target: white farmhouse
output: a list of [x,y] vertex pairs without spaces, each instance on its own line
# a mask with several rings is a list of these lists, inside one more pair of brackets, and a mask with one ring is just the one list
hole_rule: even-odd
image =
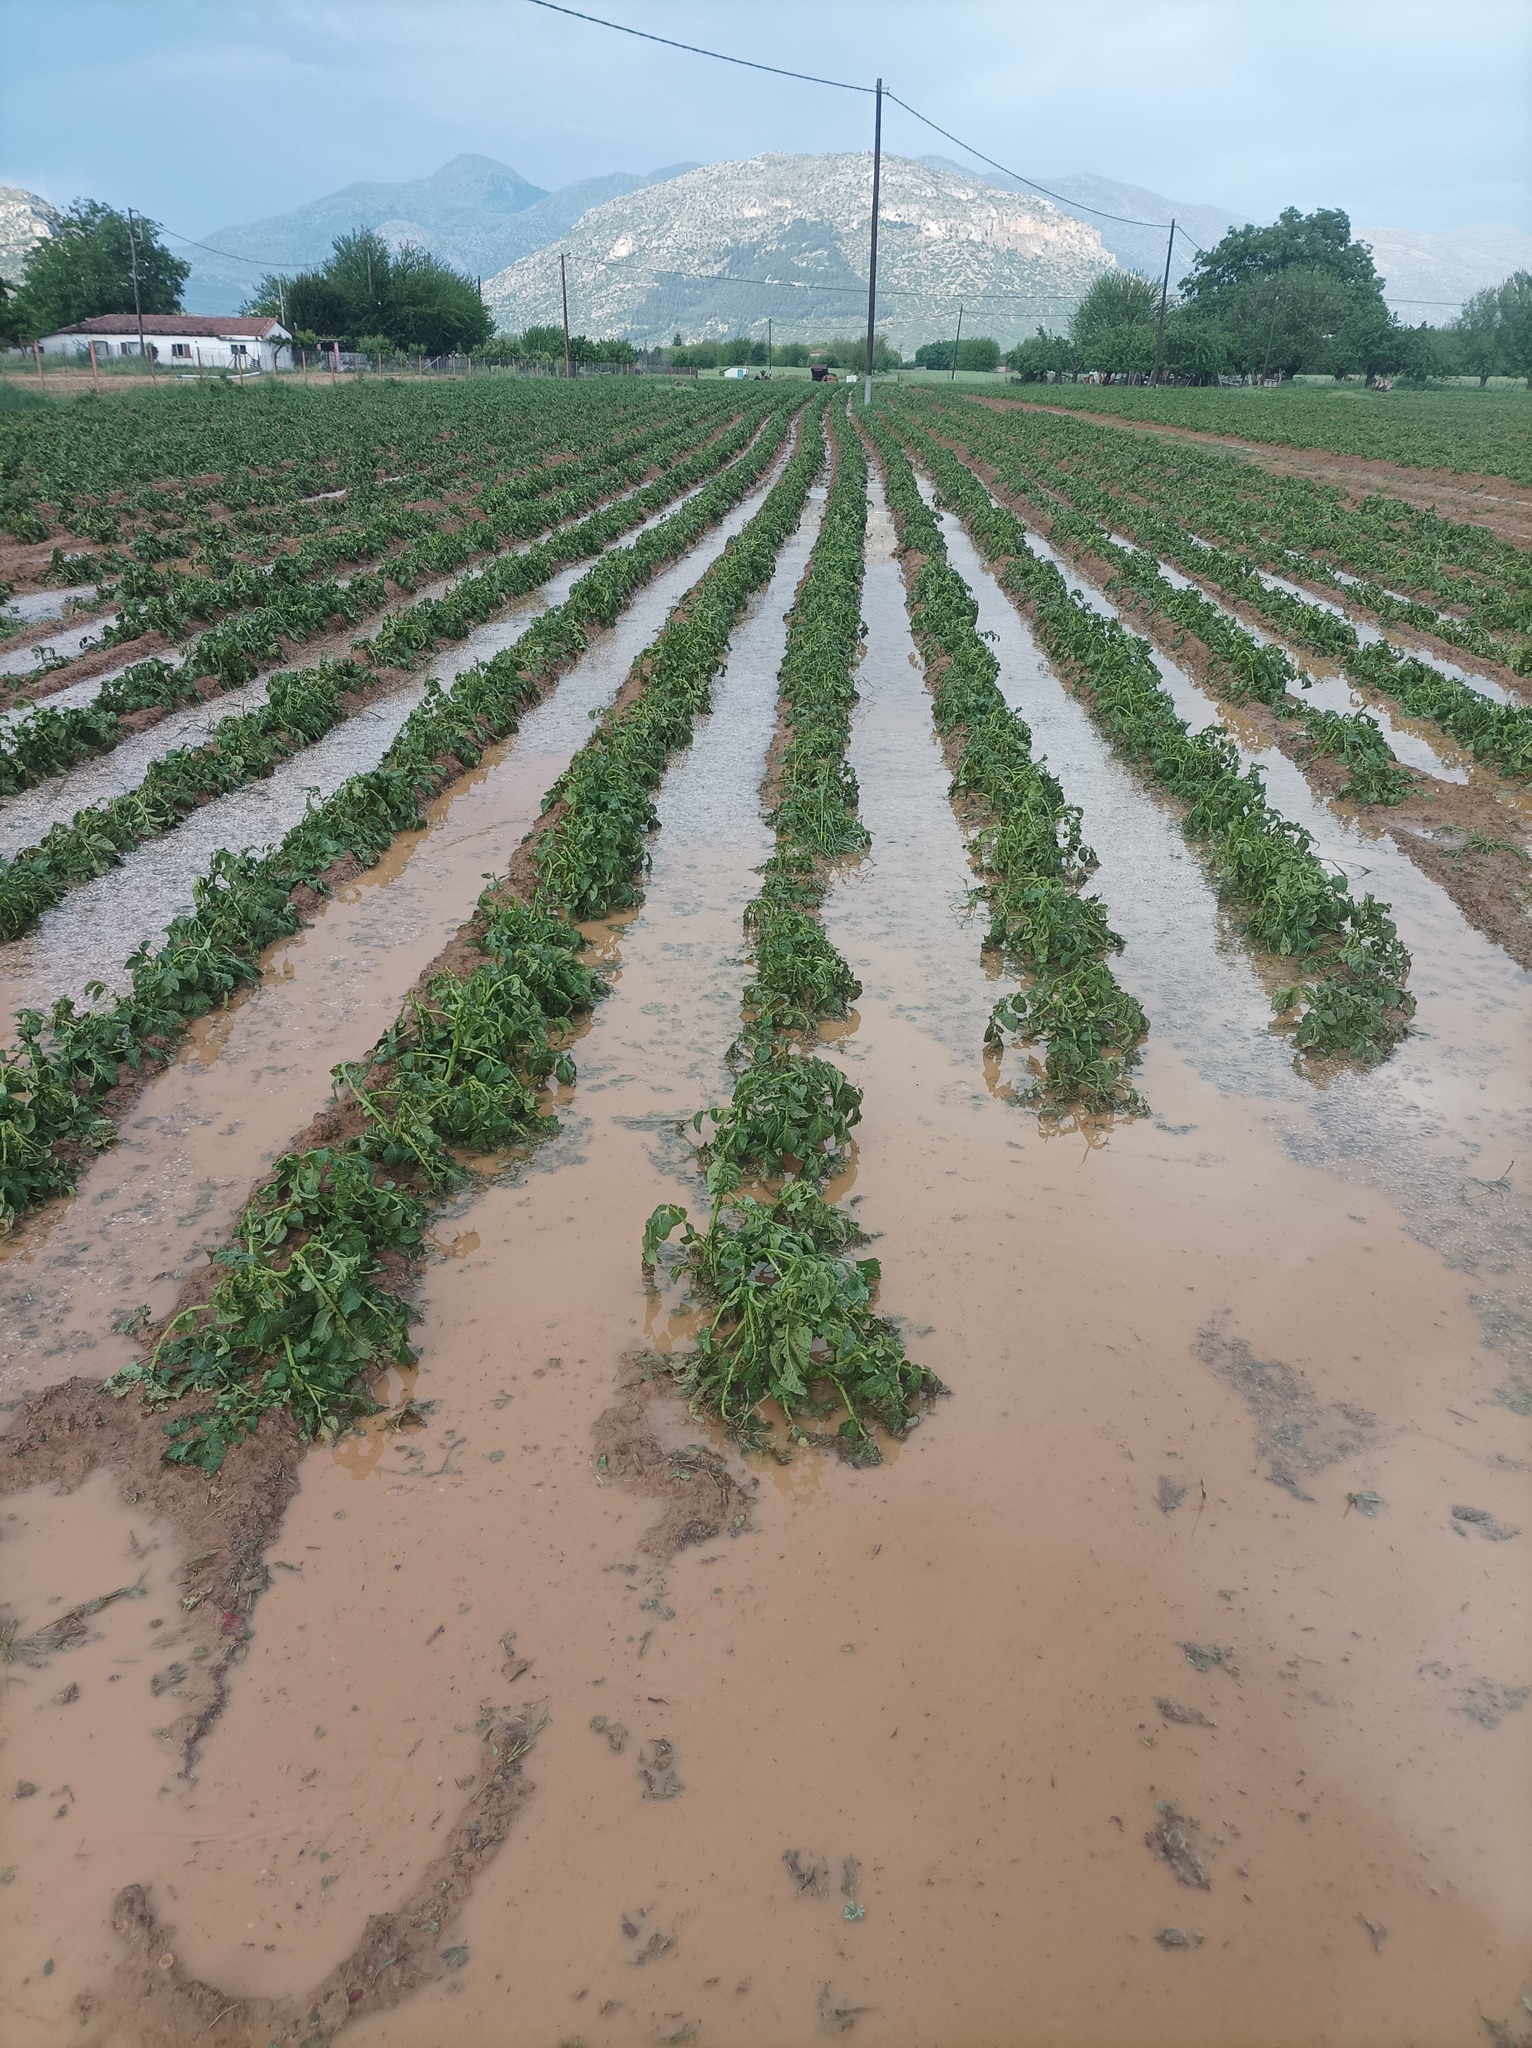
[[[203,316],[179,314],[144,314],[142,323],[144,352],[159,363],[178,370],[229,370],[268,371],[291,367],[290,333],[277,320],[264,316]],[[39,339],[43,354],[78,359],[86,357],[92,342],[99,360],[140,354],[139,320],[131,313],[92,317]]]

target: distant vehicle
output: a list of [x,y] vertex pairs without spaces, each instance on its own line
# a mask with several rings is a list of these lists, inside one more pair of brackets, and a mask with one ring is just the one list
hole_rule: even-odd
[[832,376],[831,370],[823,364],[813,364],[811,368],[811,380],[816,381],[825,381]]

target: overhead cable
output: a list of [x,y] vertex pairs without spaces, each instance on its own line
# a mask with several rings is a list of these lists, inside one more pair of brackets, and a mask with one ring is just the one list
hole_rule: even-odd
[[529,0],[531,4],[638,38],[716,60],[777,75],[871,96],[875,94],[875,87],[836,80],[747,59],[679,41],[557,4],[557,0]]

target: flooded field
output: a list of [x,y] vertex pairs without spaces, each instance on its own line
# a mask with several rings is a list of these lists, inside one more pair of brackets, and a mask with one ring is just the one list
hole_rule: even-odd
[[[259,981],[190,1028],[65,1194],[34,1204],[0,1241],[0,1381],[10,1440],[0,1518],[6,1808],[0,2030],[8,2048],[345,2042],[387,2048],[798,2044],[847,2033],[888,2048],[1308,2048],[1521,2042],[1532,1992],[1532,1288],[1532,979],[1359,804],[1331,801],[1195,665],[1154,648],[1152,669],[1183,721],[1218,728],[1329,870],[1386,905],[1412,965],[1382,1051],[1305,1050],[1272,994],[1309,967],[1264,949],[1171,795],[1104,733],[1097,704],[953,508],[934,519],[1004,705],[1075,809],[1119,984],[1150,1028],[1110,1107],[1046,1095],[1043,1038],[1009,1043],[990,1012],[1049,978],[988,938],[1000,839],[935,716],[944,672],[883,436],[809,406],[758,485],[630,598],[533,707],[301,928],[262,953]],[[370,1364],[371,1411],[315,1433],[278,1405],[218,1461],[162,1467],[163,1425],[208,1395],[98,1391],[207,1298],[209,1264],[282,1154],[359,1143],[337,1061],[385,1087],[384,1034],[433,971],[458,973],[488,877],[568,917],[607,988],[555,1037],[575,1068],[524,1065],[557,1129],[454,1153],[460,1172],[431,1190],[422,1243],[386,1267],[416,1306],[408,1357]],[[803,1325],[803,1399],[732,1414],[687,1367],[720,1334],[701,1269],[640,1247],[652,1211],[739,1205],[704,1116],[754,1071],[805,1073],[814,1058],[859,1090],[860,1113],[818,1176],[876,1261],[876,1312],[942,1387],[899,1427],[846,1393],[828,1306]],[[10,1009],[84,991],[166,928],[217,847],[271,844],[307,800],[371,766],[433,675],[444,689],[568,596],[574,574],[465,641],[306,754],[76,890],[0,956]],[[694,715],[646,764],[643,868],[592,916],[552,857],[604,757],[726,602]],[[804,673],[835,671],[833,634],[797,639],[819,576],[856,649],[836,825],[791,838]],[[760,1038],[770,963],[762,876],[804,844],[815,858],[781,870],[856,991]],[[1447,780],[1484,774],[1448,737],[1392,721],[1399,758]],[[1114,600],[1029,530],[1099,623]],[[769,1204],[811,1157],[743,1178]],[[757,1305],[797,1269],[749,1271]],[[402,1151],[367,1155],[413,1188]]]

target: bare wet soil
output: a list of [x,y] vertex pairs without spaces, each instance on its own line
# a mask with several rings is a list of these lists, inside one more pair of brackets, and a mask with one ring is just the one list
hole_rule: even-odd
[[[1326,824],[1337,859],[1380,862],[1416,957],[1417,1031],[1384,1069],[1306,1076],[1271,1023],[1262,967],[1228,928],[1171,811],[1106,750],[998,587],[948,533],[1001,664],[1001,686],[1083,813],[1127,985],[1151,1014],[1141,1119],[1071,1133],[1045,1129],[1025,1104],[1025,1055],[985,1065],[983,1027],[996,994],[882,505],[874,504],[852,757],[873,847],[836,879],[825,922],[865,991],[826,1047],[865,1092],[855,1160],[842,1183],[883,1266],[880,1304],[953,1394],[870,1471],[818,1456],[745,1458],[666,1389],[664,1358],[691,1341],[693,1310],[645,1284],[637,1240],[656,1201],[702,1205],[690,1115],[723,1095],[746,965],[740,915],[769,846],[754,800],[774,728],[781,621],[812,535],[801,533],[736,646],[690,753],[668,777],[642,910],[590,934],[615,983],[582,1039],[559,1138],[440,1216],[420,1288],[419,1371],[393,1377],[363,1432],[272,1468],[264,1585],[194,1761],[166,1735],[214,1655],[182,1584],[225,1597],[194,1498],[144,1490],[128,1460],[81,1477],[89,1454],[28,1441],[61,1462],[7,1489],[0,1567],[24,1633],[143,1576],[43,1670],[7,1668],[4,1785],[38,1787],[9,1806],[0,2001],[8,2043],[501,2043],[807,2043],[848,2031],[895,2048],[1018,2041],[1221,2048],[1481,2042],[1486,2018],[1519,2033],[1532,1891],[1526,1533],[1532,1525],[1532,1209],[1528,980],[1398,853]],[[327,1033],[367,1030],[364,959],[409,983],[464,878],[442,841],[481,828],[490,869],[526,827],[491,809],[492,769],[386,878],[332,907],[230,1029],[265,1016],[272,1070],[201,1065],[216,1129],[259,1101],[285,1137],[308,1111]],[[179,1204],[170,1128],[140,1133],[140,1229],[168,1243]],[[401,960],[389,961],[387,903],[425,860],[440,894],[405,889]],[[107,1345],[88,1287],[73,1282],[79,1330]],[[74,1369],[31,1349],[13,1386]],[[1297,802],[1306,785],[1279,757],[1273,797]]]

